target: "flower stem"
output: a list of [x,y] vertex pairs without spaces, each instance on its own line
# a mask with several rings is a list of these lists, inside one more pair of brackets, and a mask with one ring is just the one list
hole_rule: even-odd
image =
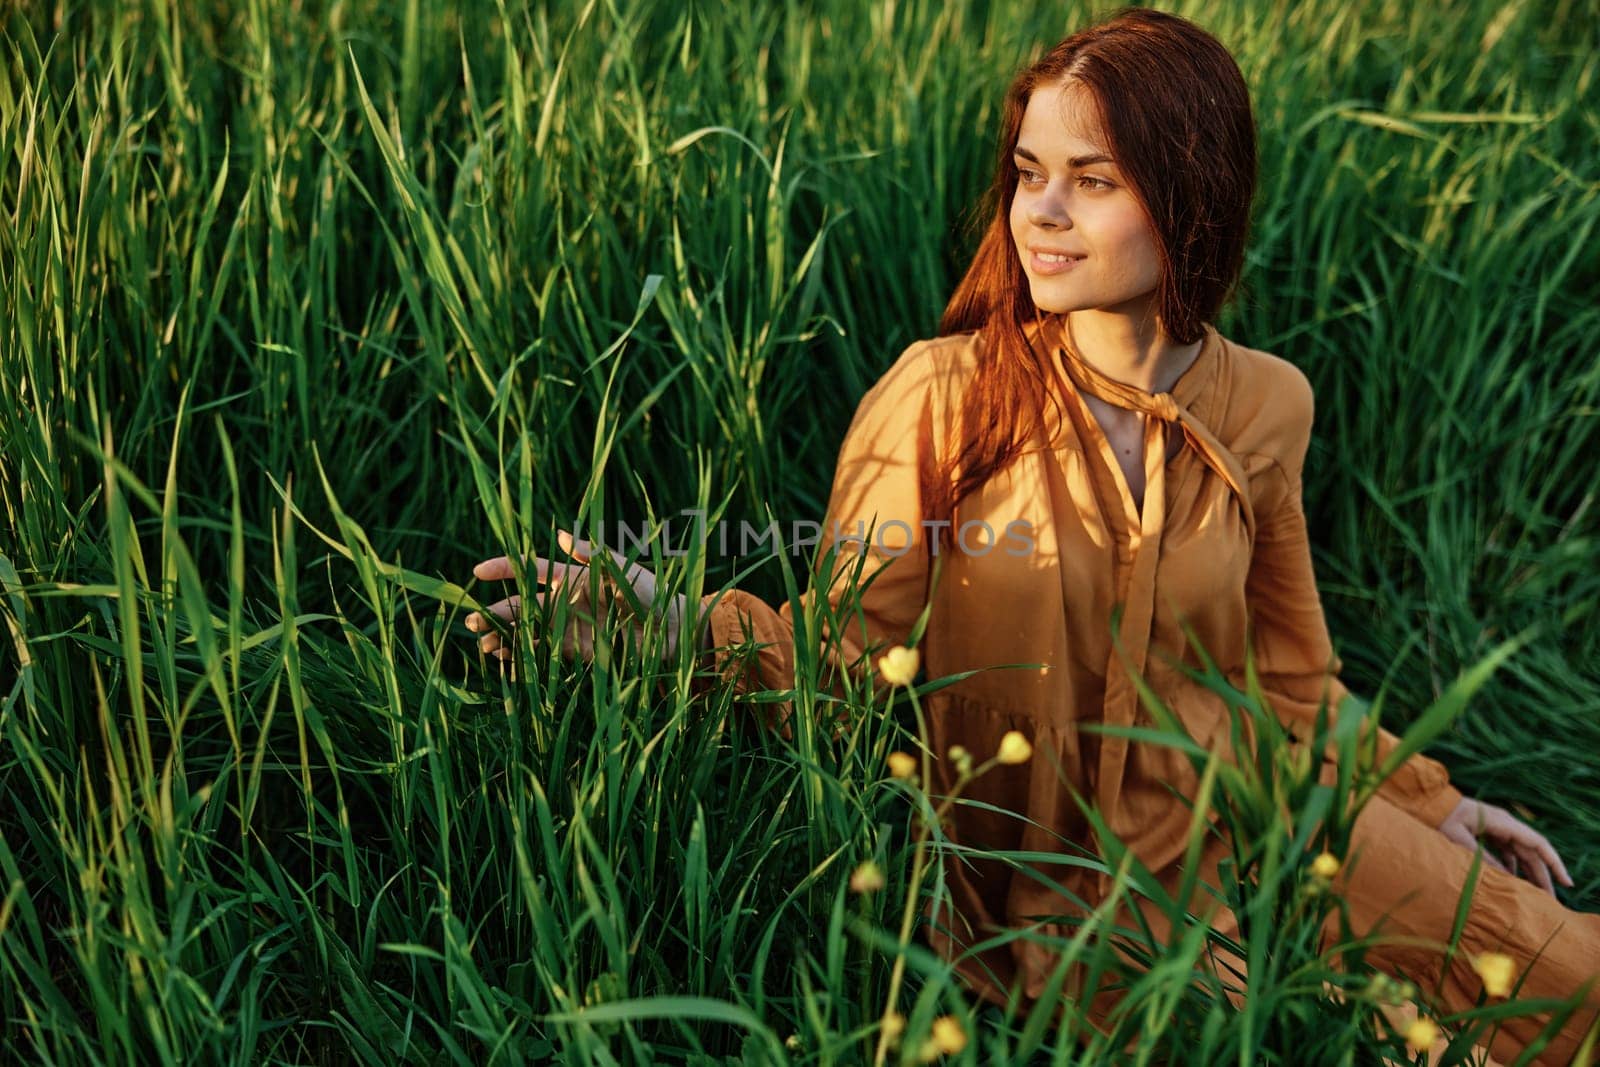
[[[926,846],[931,825],[926,817],[918,828],[915,841],[912,871],[898,937],[898,950],[892,970],[886,1004],[879,1018],[886,1018],[895,1008],[905,968],[905,950],[908,945],[922,878],[926,864]],[[972,776],[960,775],[952,791],[934,811],[932,820],[939,823]],[[888,1051],[889,1037],[887,1029],[880,1025],[873,1067],[882,1067]],[[915,692],[911,690],[910,695],[917,718],[919,734],[923,739],[927,737],[923,712]],[[923,781],[925,794],[931,765],[929,751],[923,745]],[[892,692],[888,706],[892,710],[893,698]]]

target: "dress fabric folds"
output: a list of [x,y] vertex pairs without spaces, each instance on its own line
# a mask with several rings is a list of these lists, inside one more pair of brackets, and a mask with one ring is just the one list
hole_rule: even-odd
[[[985,939],[1025,925],[1062,938],[1072,930],[1048,919],[1095,906],[1107,890],[1107,878],[1071,861],[1094,842],[1072,790],[1095,802],[1108,826],[1147,867],[1176,883],[1186,848],[1198,775],[1177,749],[1084,730],[1084,725],[1151,726],[1133,677],[1141,676],[1200,744],[1232,759],[1228,711],[1218,696],[1183,672],[1203,666],[1189,634],[1215,666],[1244,689],[1247,646],[1267,698],[1295,735],[1308,739],[1320,705],[1336,708],[1347,694],[1319,601],[1302,501],[1301,476],[1313,420],[1313,391],[1303,372],[1281,357],[1235,344],[1207,325],[1198,355],[1168,393],[1151,394],[1102,375],[1073,350],[1054,315],[1028,326],[1029,342],[1049,356],[1054,404],[1018,459],[957,504],[955,546],[941,546],[922,521],[919,475],[953,440],[964,389],[980,369],[974,333],[914,342],[861,400],[840,451],[818,556],[839,549],[833,574],[816,576],[804,599],[841,596],[843,572],[859,561],[871,581],[861,596],[861,613],[834,633],[830,667],[864,674],[887,647],[904,643],[926,605],[933,605],[920,647],[927,678],[979,672],[924,699],[934,796],[950,792],[956,775],[944,753],[956,743],[985,760],[1009,730],[1022,731],[1036,753],[1026,764],[999,767],[965,786],[949,835],[956,845],[1063,856],[1064,862],[1017,866],[962,855],[944,860],[953,913],[928,916],[927,937],[982,997],[1002,1005],[1013,988],[1026,999],[1039,998],[1055,964],[1050,954],[1025,939],[970,951]],[[1446,940],[1471,854],[1435,830],[1461,799],[1442,764],[1419,754],[1407,760],[1358,819],[1355,853],[1340,882],[1359,921],[1437,932]],[[1470,953],[1491,950],[1539,955],[1524,991],[1564,997],[1600,968],[1600,916],[1572,912],[1529,883],[1487,868],[1444,989],[1470,1006],[1480,987],[1470,967]],[[738,589],[708,596],[709,675],[741,694],[794,687],[794,612]],[[1085,395],[1144,415],[1144,496],[1136,501]],[[1445,964],[1442,958],[1397,950],[1394,961],[1420,983]],[[1599,998],[1544,1053],[1550,1064],[1579,1040]],[[1533,1021],[1508,1020],[1496,1056],[1538,1033]],[[790,705],[762,703],[769,725],[790,736]],[[1225,850],[1213,843],[1200,858],[1209,874]],[[1381,730],[1380,757],[1398,741]],[[1213,924],[1231,930],[1231,915],[1217,914]]]

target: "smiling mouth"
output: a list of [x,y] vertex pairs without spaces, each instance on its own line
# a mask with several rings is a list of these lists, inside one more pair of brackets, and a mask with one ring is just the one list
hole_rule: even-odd
[[1048,253],[1030,249],[1031,263],[1033,273],[1041,275],[1052,275],[1065,272],[1071,269],[1085,257],[1069,255],[1062,253]]

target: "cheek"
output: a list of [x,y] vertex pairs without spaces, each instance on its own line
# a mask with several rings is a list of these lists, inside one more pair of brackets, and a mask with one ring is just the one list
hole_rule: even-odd
[[1122,217],[1118,219],[1114,231],[1114,239],[1117,245],[1118,257],[1126,274],[1142,280],[1153,279],[1160,274],[1159,257],[1156,241],[1142,215],[1135,218]]

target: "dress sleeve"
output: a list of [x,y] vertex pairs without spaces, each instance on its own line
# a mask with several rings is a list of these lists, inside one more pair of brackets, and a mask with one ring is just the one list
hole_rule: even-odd
[[[819,593],[828,599],[814,644],[823,658],[819,681],[822,691],[842,698],[844,672],[861,684],[870,672],[875,686],[884,685],[876,661],[888,647],[905,643],[928,598],[929,549],[922,524],[920,474],[933,457],[935,412],[934,362],[912,346],[861,400],[841,447],[810,585],[800,597],[800,619],[806,619]],[[702,660],[703,677],[732,688],[736,697],[795,688],[796,607],[787,601],[776,609],[747,590],[728,589],[701,599],[709,648]],[[766,725],[790,740],[792,701],[760,704]],[[831,570],[823,574],[830,546],[838,548]],[[853,592],[859,590],[859,615]],[[837,705],[821,700],[818,708]]]
[[[1312,423],[1313,401],[1310,383],[1297,371],[1298,388],[1288,391],[1295,408],[1288,444],[1266,478],[1277,480],[1272,493],[1263,493],[1246,593],[1253,627],[1253,645],[1259,678],[1268,698],[1291,723],[1301,722],[1309,733],[1323,698],[1334,711],[1350,691],[1338,678],[1343,666],[1332,648],[1314,576],[1302,496],[1302,471]],[[1431,827],[1438,827],[1462,798],[1442,764],[1419,753],[1411,756],[1379,787],[1379,794]],[[1380,763],[1398,745],[1398,737],[1380,726],[1377,750]]]

